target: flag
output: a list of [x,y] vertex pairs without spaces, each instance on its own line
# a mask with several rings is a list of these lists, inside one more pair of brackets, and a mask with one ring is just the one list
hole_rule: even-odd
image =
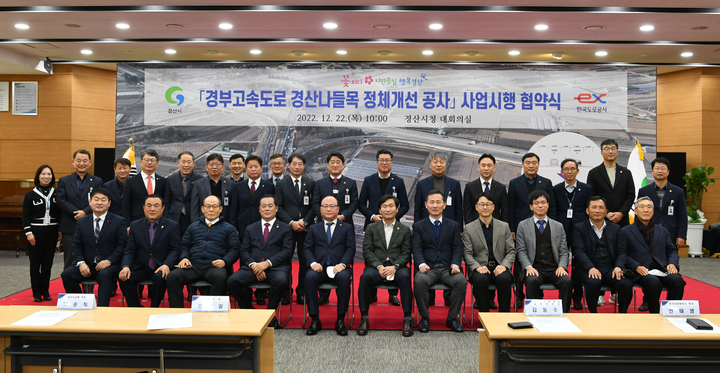
[[135,176],[137,173],[137,171],[135,159],[135,151],[134,146],[130,145],[130,146],[126,151],[122,157],[127,159],[131,162],[131,167],[130,176]]
[[[635,196],[637,196],[640,188],[648,185],[647,173],[644,164],[644,156],[642,148],[638,141],[630,155],[628,160],[627,167],[631,172],[633,177],[633,181],[635,186]],[[629,219],[631,225],[634,221],[634,210],[631,209],[629,213]]]

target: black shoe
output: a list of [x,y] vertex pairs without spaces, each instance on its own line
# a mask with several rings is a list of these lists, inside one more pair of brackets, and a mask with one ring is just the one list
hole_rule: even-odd
[[42,302],[42,298],[39,296],[35,296],[34,299],[35,302]]
[[304,295],[297,295],[297,299],[296,299],[298,304],[304,305],[305,303],[305,299]]
[[401,304],[398,298],[398,297],[393,295],[389,297],[389,303],[394,306],[400,306]]
[[476,309],[480,310],[478,309],[480,309],[477,300],[473,303],[473,308]]
[[430,332],[429,331],[429,319],[425,318],[422,318],[419,324],[418,328],[419,332],[424,333]]
[[327,297],[321,296],[318,300],[318,305],[324,305],[329,303],[329,299]]
[[646,302],[642,302],[644,303],[637,309],[642,312],[650,310],[649,309],[649,308]]
[[322,328],[321,322],[319,318],[313,318],[309,327],[306,332],[306,335],[310,336],[312,335],[316,335],[320,330],[321,332]]
[[289,295],[288,297],[283,297],[281,303],[283,305],[289,305],[291,302]]
[[574,302],[573,305],[573,309],[578,310],[578,311],[583,310],[583,305],[579,302]]
[[335,330],[338,335],[343,336],[347,336],[348,332],[347,333],[347,328],[345,324],[343,319],[338,319],[336,322],[335,326]]
[[42,296],[43,300],[48,301],[52,301],[52,298],[49,293]]
[[494,300],[490,300],[489,303],[489,309],[490,309],[494,310],[498,308],[498,307]]
[[266,305],[267,303],[265,298],[257,298],[257,300],[256,304],[262,306],[262,305]]
[[404,320],[402,334],[403,337],[409,337],[413,335],[412,318],[408,317],[407,316]]
[[454,318],[448,318],[446,321],[446,327],[450,328],[453,331],[459,333],[463,332],[463,326]]
[[271,327],[275,329],[282,329],[282,327],[278,321],[276,317],[273,317],[273,318],[270,322],[268,326],[269,327]]
[[357,330],[357,335],[363,336],[368,334],[369,328],[369,318],[365,317],[361,318],[360,323]]

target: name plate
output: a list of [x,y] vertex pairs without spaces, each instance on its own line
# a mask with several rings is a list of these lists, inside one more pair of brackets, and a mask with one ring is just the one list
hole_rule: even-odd
[[61,293],[58,295],[58,299],[56,308],[59,309],[84,310],[91,310],[97,307],[96,299],[94,294]]
[[563,314],[562,300],[558,299],[525,299],[524,314],[527,316],[562,316]]
[[678,317],[696,316],[700,316],[699,301],[695,300],[661,300],[661,308],[660,312],[662,316],[671,317],[680,316]]
[[228,312],[230,308],[229,296],[202,296],[194,295],[192,298],[191,311],[198,312]]

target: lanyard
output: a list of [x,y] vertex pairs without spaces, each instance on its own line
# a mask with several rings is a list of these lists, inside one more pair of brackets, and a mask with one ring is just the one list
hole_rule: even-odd
[[49,215],[50,207],[50,199],[52,196],[54,192],[54,188],[50,188],[49,192],[47,196],[47,197],[40,192],[36,187],[32,190],[45,200],[46,210],[46,215]]
[[577,187],[575,187],[573,194],[572,199],[571,199],[567,197],[567,189],[566,192],[566,197],[568,201],[569,205],[569,208],[572,208],[572,204],[576,195],[574,192],[577,191]]

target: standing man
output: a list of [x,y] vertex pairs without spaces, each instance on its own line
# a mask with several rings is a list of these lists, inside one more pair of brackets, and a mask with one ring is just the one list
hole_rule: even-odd
[[221,176],[224,168],[224,160],[221,154],[217,153],[210,153],[206,159],[206,166],[207,176],[197,180],[191,189],[191,207],[190,218],[193,223],[204,216],[201,207],[204,201],[208,196],[213,195],[221,201],[222,211],[222,216],[226,222],[230,222],[229,216],[230,214],[230,197],[232,184],[226,179]]
[[152,280],[152,284],[149,288],[149,295],[151,299],[151,307],[159,307],[166,293],[166,278],[177,262],[180,254],[180,238],[179,225],[175,222],[162,216],[165,207],[163,199],[159,196],[154,194],[146,197],[144,205],[145,218],[134,221],[130,227],[128,242],[122,260],[122,269],[119,274],[120,288],[127,301],[128,307],[142,307],[138,294],[138,283],[145,280]]
[[114,168],[115,178],[105,183],[103,187],[109,190],[111,194],[110,198],[111,200],[111,204],[109,212],[117,215],[122,215],[122,196],[125,183],[129,176],[132,165],[128,159],[124,158],[119,158],[114,161]]
[[[315,220],[315,213],[311,205],[312,196],[315,186],[315,181],[308,176],[304,174],[306,160],[304,156],[298,153],[293,153],[288,158],[289,177],[282,180],[275,186],[275,196],[279,206],[277,217],[280,221],[290,225],[292,232],[293,243],[291,247],[291,259],[296,247],[298,256],[299,268],[296,290],[297,303],[305,304],[305,277],[304,272],[308,265],[305,260],[304,245],[308,229]],[[289,289],[283,298],[283,304],[289,304],[291,299],[291,293]],[[288,281],[292,285],[292,271],[288,271]]]
[[631,171],[624,167],[616,163],[618,152],[618,143],[614,140],[608,139],[601,142],[601,152],[604,162],[588,172],[587,183],[592,187],[595,194],[601,196],[606,200],[608,212],[607,217],[608,220],[623,227],[629,224],[628,214],[635,198],[635,188]]
[[165,195],[165,191],[166,179],[155,174],[159,160],[159,155],[155,150],[147,149],[141,153],[141,173],[129,179],[123,190],[122,203],[122,213],[125,220],[128,224],[144,217],[143,205],[145,197],[149,195],[156,194],[161,196]]
[[233,154],[229,160],[229,166],[231,173],[231,181],[235,184],[242,182],[244,179],[243,174],[245,167],[245,159],[243,155],[239,154]]
[[107,189],[99,188],[92,191],[89,203],[93,213],[77,220],[77,227],[73,239],[74,262],[62,272],[61,276],[64,288],[66,293],[81,293],[81,281],[88,279],[96,279],[98,286],[98,306],[108,307],[111,296],[111,292],[115,289],[121,262],[127,239],[127,231],[125,221],[122,217],[107,212],[111,203]]
[[75,173],[63,177],[58,180],[57,197],[57,204],[61,211],[59,226],[59,232],[62,233],[62,242],[64,253],[64,268],[70,267],[74,263],[73,251],[73,242],[77,224],[77,220],[91,213],[92,209],[89,205],[90,196],[92,192],[104,184],[101,178],[88,173],[91,163],[91,157],[89,152],[84,149],[80,149],[74,152],[72,162]]
[[274,186],[277,186],[277,183],[283,179],[286,166],[285,161],[282,154],[276,153],[270,156],[270,160],[269,167],[272,173],[272,181]]
[[432,174],[430,177],[420,180],[417,184],[414,202],[414,221],[417,222],[429,216],[428,210],[425,206],[425,202],[430,191],[437,190],[441,192],[447,207],[443,212],[443,216],[458,223],[462,227],[463,222],[462,203],[462,195],[460,183],[457,180],[445,175],[447,164],[447,155],[438,151],[436,151],[430,154],[430,167]]
[[329,172],[329,176],[316,181],[312,199],[313,208],[316,216],[321,216],[320,207],[320,203],[326,196],[332,196],[336,198],[340,209],[338,219],[353,226],[353,215],[358,207],[358,192],[356,183],[354,180],[342,175],[345,165],[345,158],[341,153],[333,152],[326,157],[327,167]]
[[[311,225],[306,240],[304,254],[306,263],[310,263],[308,270],[304,267],[300,269],[299,277],[305,271],[306,295],[309,315],[312,320],[306,334],[314,335],[323,328],[319,318],[319,310],[318,303],[319,293],[318,286],[322,283],[333,283],[337,285],[336,294],[338,299],[337,306],[337,319],[335,325],[335,330],[338,335],[347,336],[347,329],[344,320],[348,310],[351,291],[352,264],[355,251],[355,240],[354,227],[338,220],[339,209],[336,198],[329,196],[322,199],[321,206],[322,220],[317,224]],[[328,274],[332,272],[332,277]]]
[[478,171],[481,173],[479,178],[465,185],[463,200],[463,209],[464,219],[466,223],[472,222],[478,219],[479,216],[476,203],[483,193],[487,193],[493,204],[493,208],[492,217],[508,223],[509,217],[508,196],[506,186],[492,178],[496,169],[496,162],[495,157],[491,154],[482,154],[478,161]]
[[171,220],[179,224],[179,230],[181,237],[191,223],[191,202],[192,190],[195,182],[202,177],[193,171],[195,163],[194,156],[191,152],[185,151],[178,155],[177,162],[180,172],[174,173],[167,178],[167,184],[164,202],[165,200],[167,204],[167,211],[165,215]]

